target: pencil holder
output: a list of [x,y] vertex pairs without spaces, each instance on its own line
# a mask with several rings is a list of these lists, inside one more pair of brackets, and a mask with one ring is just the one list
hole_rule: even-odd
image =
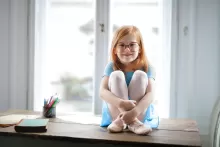
[[56,107],[43,107],[43,116],[46,118],[55,118],[56,116]]

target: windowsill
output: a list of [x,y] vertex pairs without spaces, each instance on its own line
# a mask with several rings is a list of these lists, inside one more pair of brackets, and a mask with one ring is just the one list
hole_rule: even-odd
[[101,121],[101,116],[92,114],[93,113],[81,112],[76,112],[72,113],[65,113],[65,115],[59,115],[59,113],[56,117],[56,118],[69,122],[83,124],[88,124],[99,125]]

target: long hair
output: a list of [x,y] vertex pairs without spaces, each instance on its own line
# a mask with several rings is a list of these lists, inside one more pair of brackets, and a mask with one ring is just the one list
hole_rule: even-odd
[[139,29],[137,27],[133,26],[123,26],[116,30],[116,32],[115,32],[112,40],[111,49],[111,60],[113,63],[113,70],[123,70],[124,66],[120,61],[115,53],[116,47],[118,43],[118,41],[124,37],[125,36],[129,34],[135,35],[136,37],[137,42],[138,40],[139,48],[140,52],[138,56],[132,63],[132,66],[133,64],[135,68],[134,70],[140,69],[140,68],[144,70],[146,73],[148,70],[148,63],[149,65],[147,58],[145,54],[145,50],[143,42],[142,36]]

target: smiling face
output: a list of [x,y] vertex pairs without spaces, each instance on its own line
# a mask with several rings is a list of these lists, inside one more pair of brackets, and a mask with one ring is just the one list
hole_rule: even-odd
[[117,44],[115,49],[115,53],[122,64],[126,65],[132,62],[137,58],[139,53],[140,53],[139,45],[135,35],[131,34],[127,34],[129,35],[126,35],[119,40]]
[[122,26],[115,31],[112,41],[111,48],[111,60],[113,63],[113,70],[136,70],[141,68],[145,70],[143,71],[147,71],[148,69],[148,62],[147,58],[145,54],[145,50],[143,42],[143,39],[140,31],[137,27],[133,26]]

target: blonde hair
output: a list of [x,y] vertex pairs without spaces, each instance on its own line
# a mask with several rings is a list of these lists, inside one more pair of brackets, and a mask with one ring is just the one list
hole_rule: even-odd
[[111,58],[110,58],[113,63],[113,69],[116,70],[123,70],[123,65],[119,60],[117,56],[117,54],[115,54],[116,45],[117,45],[119,40],[123,38],[125,36],[131,34],[136,36],[136,40],[137,40],[140,47],[140,52],[138,56],[133,63],[133,65],[137,68],[133,69],[136,70],[142,68],[146,73],[148,70],[148,63],[149,65],[147,58],[145,54],[145,50],[143,42],[142,36],[139,29],[137,27],[133,26],[123,26],[116,30],[116,32],[115,32],[112,40],[111,49]]

